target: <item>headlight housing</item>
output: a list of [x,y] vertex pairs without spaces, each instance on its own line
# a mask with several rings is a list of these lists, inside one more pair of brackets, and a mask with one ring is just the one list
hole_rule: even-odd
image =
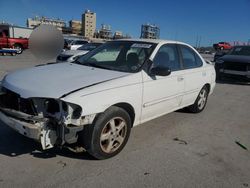
[[71,103],[63,101],[62,102],[62,108],[65,114],[66,113],[70,118],[74,119],[78,119],[80,118],[82,114],[82,110],[81,106],[80,106],[76,104]]
[[32,100],[35,108],[38,114],[40,113],[45,115],[47,117],[55,117],[58,119],[62,117],[64,117],[67,119],[72,119],[76,120],[80,118],[82,114],[82,107],[76,104],[71,103],[66,101],[50,98],[33,98]]
[[220,64],[224,63],[224,60],[220,59],[218,59],[218,61],[217,59],[215,63]]
[[81,56],[79,54],[78,56],[76,56],[71,59],[76,60]]

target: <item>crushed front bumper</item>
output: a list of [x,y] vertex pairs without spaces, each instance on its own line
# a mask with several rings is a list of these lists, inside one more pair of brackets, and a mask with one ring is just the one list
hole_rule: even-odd
[[35,140],[41,143],[43,149],[49,149],[53,147],[54,147],[57,138],[56,131],[51,130],[49,127],[49,120],[45,118],[41,118],[36,116],[33,116],[22,113],[7,109],[0,109],[0,120],[7,125],[22,135]]
[[39,125],[33,124],[26,122],[15,119],[11,117],[9,117],[0,111],[0,120],[4,122],[7,125],[21,134],[29,138],[31,138],[38,141],[40,138],[41,131],[41,127]]

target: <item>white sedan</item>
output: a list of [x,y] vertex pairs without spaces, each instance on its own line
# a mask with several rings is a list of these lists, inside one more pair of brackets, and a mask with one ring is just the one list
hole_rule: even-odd
[[73,40],[69,45],[69,50],[75,50],[87,43],[89,42],[85,40]]
[[100,43],[89,43],[85,44],[77,49],[75,50],[68,50],[64,51],[59,55],[58,56],[56,60],[58,63],[65,62],[72,62],[74,61],[81,56],[82,56],[88,53],[88,52],[93,50],[101,45],[102,43],[98,42]]
[[45,65],[17,71],[9,74],[3,79],[0,95],[0,119],[18,132],[41,143],[43,149],[73,144],[83,148],[97,159],[105,159],[114,156],[120,152],[127,143],[131,128],[138,125],[163,115],[187,107],[192,112],[197,113],[203,111],[206,105],[208,97],[213,91],[215,86],[215,70],[211,64],[207,64],[194,48],[187,44],[175,41],[153,40],[137,40],[128,39],[108,42],[72,63],[64,63]]

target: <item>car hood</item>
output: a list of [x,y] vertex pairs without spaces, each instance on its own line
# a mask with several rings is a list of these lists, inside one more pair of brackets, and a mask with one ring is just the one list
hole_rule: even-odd
[[85,54],[89,51],[81,50],[68,50],[63,52],[60,54],[65,55],[72,55],[70,56],[81,54]]
[[234,55],[225,55],[219,59],[222,60],[226,62],[230,62],[245,63],[250,63],[250,56],[246,56]]
[[58,64],[44,65],[31,68],[27,69],[20,70],[9,74],[5,77],[2,83],[2,86],[14,92],[19,94],[22,98],[38,97],[49,98],[59,98],[63,96],[86,87],[102,83],[108,81],[123,77],[132,74],[96,68],[81,65],[70,63],[60,63]]

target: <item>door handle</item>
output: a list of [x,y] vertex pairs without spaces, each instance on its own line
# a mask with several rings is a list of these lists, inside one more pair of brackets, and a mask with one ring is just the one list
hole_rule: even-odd
[[184,80],[184,77],[179,77],[178,76],[177,81],[180,82]]

